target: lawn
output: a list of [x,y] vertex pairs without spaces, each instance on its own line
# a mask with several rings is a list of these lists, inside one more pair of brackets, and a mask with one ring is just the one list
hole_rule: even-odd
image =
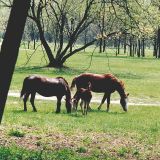
[[[10,151],[10,155],[13,152],[20,153],[25,156],[32,156],[36,155],[40,159],[55,159],[76,159],[149,159],[157,159],[160,155],[160,129],[160,121],[159,117],[160,113],[159,107],[147,106],[148,107],[138,106],[130,106],[128,114],[123,112],[119,105],[112,105],[109,113],[106,114],[105,107],[100,111],[97,110],[97,104],[93,103],[92,106],[92,110],[86,117],[82,116],[80,111],[77,113],[67,114],[65,109],[64,102],[62,105],[62,110],[60,114],[55,114],[55,103],[52,101],[45,101],[37,100],[36,104],[38,111],[37,113],[32,112],[31,105],[28,104],[28,112],[22,112],[22,102],[15,98],[9,98],[4,117],[3,122],[0,128],[1,136],[1,145]],[[61,156],[61,158],[56,157]]]
[[[111,104],[110,112],[106,114],[106,105],[103,106],[101,111],[97,111],[98,103],[92,103],[91,105],[93,110],[85,117],[81,115],[81,112],[68,114],[67,115],[63,101],[62,106],[62,110],[60,114],[55,114],[55,110],[56,106],[55,101],[36,100],[35,102],[38,112],[36,113],[32,112],[31,106],[28,101],[28,112],[23,112],[23,102],[18,98],[9,97],[7,103],[3,121],[0,127],[1,136],[0,145],[0,159],[50,159],[65,160],[75,159],[80,160],[85,159],[92,160],[107,159],[111,160],[124,159],[152,159],[156,160],[160,159],[160,117],[159,119],[160,111],[159,106],[154,106],[150,105],[146,106],[134,105],[129,106],[129,110],[126,114],[118,104]],[[139,104],[141,102],[158,104],[160,100],[160,89],[159,85],[160,73],[160,61],[150,57],[144,58],[128,57],[122,54],[116,57],[111,54],[100,54],[95,52],[91,58],[92,53],[89,49],[86,53],[80,53],[74,56],[65,63],[66,67],[62,69],[45,68],[46,62],[43,53],[39,50],[34,53],[30,61],[25,65],[29,55],[30,55],[34,52],[30,50],[26,51],[21,49],[10,90],[18,92],[20,91],[24,77],[31,74],[38,74],[50,77],[63,76],[70,84],[74,76],[84,72],[103,73],[112,73],[125,82],[126,91],[130,93],[129,101]],[[115,92],[110,99],[115,100],[119,100],[119,95]],[[102,97],[102,94],[94,94],[94,97]]]
[[[92,52],[88,51],[87,53],[82,52],[77,55],[75,55],[69,59],[66,63],[66,68],[58,69],[48,68],[44,67],[47,63],[46,64],[47,57],[44,58],[44,54],[41,50],[37,50],[33,55],[27,65],[25,65],[28,59],[29,55],[32,55],[33,51],[29,50],[27,51],[21,50],[18,60],[13,79],[11,87],[11,90],[15,90],[19,91],[21,89],[24,77],[33,74],[38,74],[50,77],[63,76],[70,84],[73,78],[81,73],[85,72],[102,73],[111,73],[115,75],[120,79],[124,81],[125,85],[126,91],[130,93],[130,102],[134,102],[138,103],[142,102],[151,103],[155,103],[160,101],[160,86],[159,88],[160,71],[159,67],[160,65],[160,61],[151,57],[152,56],[147,56],[147,58],[127,57],[126,55],[122,54],[117,57],[113,56],[114,53],[108,55],[104,53],[101,54],[96,52],[95,51],[91,59]],[[119,99],[119,96],[117,94],[113,94],[113,99]]]

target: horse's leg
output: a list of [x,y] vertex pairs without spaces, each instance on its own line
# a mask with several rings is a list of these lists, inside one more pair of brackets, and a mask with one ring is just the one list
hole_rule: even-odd
[[26,105],[29,95],[29,93],[26,93],[24,96],[23,100],[24,104],[24,111],[27,111],[27,106]]
[[78,98],[76,102],[76,108],[75,108],[77,112],[78,105],[80,98]]
[[60,113],[60,112],[61,108],[60,110],[61,105],[61,101],[62,97],[57,97],[57,106],[56,113]]
[[77,91],[73,97],[76,97],[76,105],[75,108],[77,112],[77,110],[78,104],[80,99],[78,95],[77,97]]
[[37,93],[31,93],[30,104],[31,102],[32,107],[34,112],[37,112],[37,110],[34,104],[35,94]]
[[107,97],[107,112],[109,112],[110,100],[110,94],[108,94]]
[[88,101],[87,104],[86,114],[87,116],[87,112],[89,109],[90,105],[90,101]]
[[105,93],[102,100],[100,106],[99,104],[98,110],[102,109],[101,108],[101,107],[105,101],[107,97],[107,94]]
[[85,115],[87,115],[88,103],[89,102],[85,101],[84,109],[85,111]]
[[80,105],[82,113],[83,115],[84,113],[83,108],[83,104],[84,102],[85,101],[81,100]]

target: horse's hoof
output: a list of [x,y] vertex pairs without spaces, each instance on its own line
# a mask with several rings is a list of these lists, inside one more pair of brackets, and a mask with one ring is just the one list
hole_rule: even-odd
[[33,110],[33,112],[37,112],[37,110]]
[[99,110],[102,109],[98,107],[97,109]]
[[25,112],[27,112],[27,110],[22,110]]
[[59,111],[54,112],[57,114],[61,112]]

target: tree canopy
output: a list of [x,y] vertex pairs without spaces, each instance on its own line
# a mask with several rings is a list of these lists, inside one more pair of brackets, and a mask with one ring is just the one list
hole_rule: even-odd
[[[89,46],[97,42],[100,48],[100,52],[104,51],[106,46],[107,40],[112,38],[116,39],[118,44],[121,40],[124,45],[129,43],[130,51],[132,56],[133,46],[142,46],[145,40],[148,40],[152,43],[157,42],[157,31],[160,23],[159,18],[159,1],[157,0],[152,1],[148,0],[145,1],[141,0],[116,1],[110,0],[43,0],[31,0],[31,4],[30,9],[28,13],[28,18],[27,23],[24,34],[24,39],[29,41],[37,39],[41,39],[40,40],[48,58],[49,63],[48,66],[53,67],[63,67],[64,63],[73,55],[83,50]],[[1,7],[4,6],[8,7],[12,6],[12,2],[10,0],[6,1],[1,0]],[[51,47],[50,43],[54,44],[54,47]],[[5,26],[5,23],[0,27]]]

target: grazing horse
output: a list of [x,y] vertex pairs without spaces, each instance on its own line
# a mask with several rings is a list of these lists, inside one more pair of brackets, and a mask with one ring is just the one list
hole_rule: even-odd
[[33,76],[29,76],[24,79],[20,97],[23,97],[24,105],[24,111],[27,111],[27,108],[26,103],[28,99],[29,95],[31,95],[30,101],[33,108],[33,111],[36,112],[37,110],[34,104],[34,101],[36,93],[38,93],[43,96],[47,97],[56,96],[57,98],[57,106],[56,113],[60,113],[61,101],[62,98],[65,94],[66,98],[66,105],[67,113],[70,113],[71,111],[71,94],[69,86],[67,82],[63,77],[51,78],[41,77],[43,76],[31,75]]
[[88,87],[86,89],[82,88],[78,89],[74,96],[72,100],[73,100],[73,106],[74,110],[78,111],[77,110],[78,102],[81,98],[81,104],[80,102],[81,110],[83,115],[87,115],[87,110],[88,112],[90,102],[92,97],[91,88],[91,84],[89,81]]
[[112,93],[116,91],[119,93],[120,97],[120,103],[124,111],[127,111],[128,107],[127,105],[128,99],[128,95],[130,94],[126,94],[124,90],[124,83],[113,75],[111,74],[101,74],[85,73],[76,77],[72,80],[71,89],[76,85],[77,89],[77,90],[81,88],[87,88],[88,82],[90,82],[92,87],[91,88],[91,89],[93,92],[104,93],[103,99],[102,99],[101,103],[98,108],[100,110],[102,105],[105,101],[107,98],[107,113],[109,110],[110,103],[110,99],[111,93]]

